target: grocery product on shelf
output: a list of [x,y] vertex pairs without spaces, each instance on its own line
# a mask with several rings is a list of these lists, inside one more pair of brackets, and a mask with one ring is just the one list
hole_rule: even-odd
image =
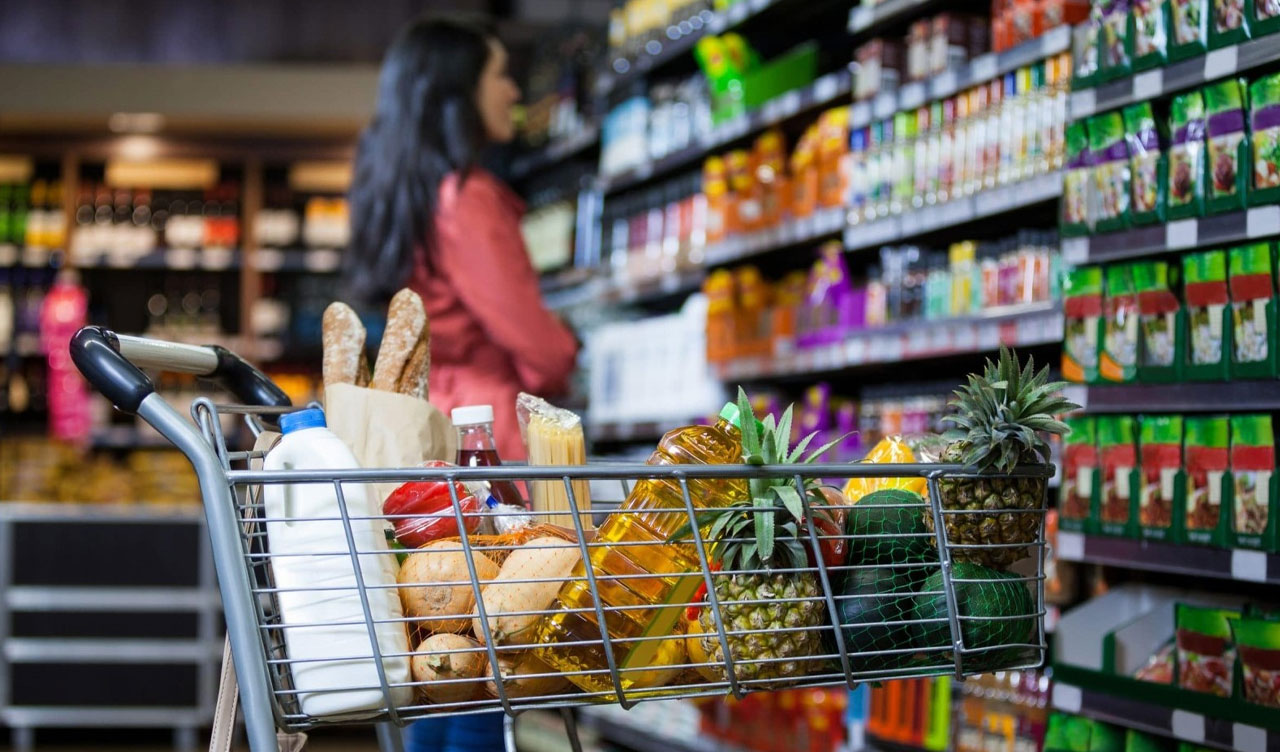
[[1100,470],[1097,436],[1097,417],[1085,415],[1073,415],[1063,419],[1069,429],[1064,438],[1059,510],[1059,525],[1062,530],[1087,531],[1092,527],[1090,520],[1095,517],[1101,489]]
[[1150,102],[1144,102],[1125,108],[1123,114],[1130,157],[1131,190],[1130,213],[1132,224],[1139,225],[1163,221],[1165,213],[1165,189],[1167,182],[1167,164],[1161,147],[1154,114]]
[[1125,140],[1125,127],[1121,112],[1110,112],[1091,117],[1087,122],[1093,165],[1093,186],[1096,214],[1094,229],[1101,232],[1123,229],[1129,226],[1130,218],[1131,179],[1128,146]]
[[1232,506],[1233,487],[1230,474],[1229,433],[1229,419],[1225,416],[1187,416],[1185,420],[1186,498],[1185,523],[1185,538],[1188,543],[1204,545],[1225,546],[1227,537],[1227,524]]
[[1204,98],[1201,92],[1195,91],[1174,97],[1170,109],[1170,130],[1171,142],[1168,172],[1168,212],[1170,220],[1204,215],[1205,209],[1205,185],[1206,175]]
[[1250,8],[1249,25],[1255,36],[1273,33],[1280,29],[1280,6],[1273,0],[1248,0],[1248,7]]
[[1272,244],[1263,242],[1229,249],[1229,262],[1233,329],[1232,336],[1233,352],[1231,371],[1233,378],[1275,378],[1277,374],[1277,349],[1271,341],[1276,330],[1276,301],[1275,256]]
[[84,288],[80,286],[78,276],[72,270],[59,273],[40,305],[40,337],[42,342],[47,343],[48,385],[49,434],[54,438],[72,441],[82,441],[87,438],[91,430],[88,389],[86,384],[64,350],[54,344],[67,342],[87,321],[88,297]]
[[1133,43],[1129,36],[1130,32],[1129,18],[1130,12],[1130,0],[1102,0],[1094,3],[1096,13],[1100,13],[1100,22],[1099,43],[1101,47],[1100,58],[1101,76],[1106,79],[1113,79],[1123,77],[1131,71],[1131,60]]
[[987,673],[958,684],[960,698],[954,711],[954,749],[958,752],[983,752],[987,750],[1027,750],[1039,748],[1051,749],[1047,734],[1050,681],[1046,672],[1035,670]]
[[1208,49],[1209,0],[1166,0],[1166,16],[1170,32],[1168,54],[1171,61],[1183,60],[1203,55]]
[[104,183],[82,182],[76,201],[73,230],[69,240],[72,257],[80,264],[95,257],[104,258],[115,264],[127,265],[156,250],[175,251],[216,251],[226,256],[238,246],[240,238],[240,186],[228,181],[203,189],[186,189],[112,188]]
[[843,688],[818,688],[814,689],[792,689],[748,695],[740,700],[706,700],[698,702],[700,721],[697,731],[700,738],[707,740],[719,740],[743,752],[833,752],[844,744],[847,738],[844,716],[851,694]]
[[667,27],[675,27],[686,33],[703,27],[710,17],[713,5],[718,8],[723,3],[713,3],[709,0],[683,0],[671,3],[654,3],[641,0],[628,0],[611,10],[608,29],[609,55],[616,59],[634,58],[644,52],[661,48],[661,40],[667,37]]
[[1134,417],[1122,415],[1117,416],[1105,415],[1097,417],[1098,445],[1102,470],[1102,484],[1099,506],[1097,531],[1104,534],[1121,537],[1133,537],[1137,527],[1135,508],[1139,486],[1137,444],[1137,422]]
[[1165,11],[1167,0],[1133,0],[1130,19],[1129,35],[1133,48],[1132,64],[1134,71],[1141,71],[1162,66],[1166,62],[1169,33]]
[[1096,266],[1082,266],[1071,269],[1066,276],[1064,288],[1064,344],[1061,368],[1064,380],[1077,383],[1096,383],[1100,380],[1099,367],[1100,347],[1105,340],[1105,334],[1103,268]]
[[874,98],[883,92],[892,92],[904,80],[907,64],[902,44],[899,40],[887,39],[873,39],[858,47],[854,53],[854,60],[857,65],[854,88],[854,99],[860,101]]
[[1239,658],[1239,669],[1243,698],[1245,702],[1272,708],[1280,708],[1280,676],[1276,671],[1275,657],[1280,648],[1280,621],[1250,614],[1247,609],[1241,618],[1227,618],[1231,629],[1231,638],[1235,645]]
[[1140,482],[1138,502],[1138,519],[1142,538],[1169,541],[1179,537],[1184,518],[1182,512],[1185,506],[1185,483],[1183,467],[1183,417],[1178,415],[1144,415],[1139,417],[1140,469]]
[[1246,88],[1243,79],[1228,79],[1204,88],[1207,147],[1206,208],[1209,214],[1241,209],[1245,207],[1249,182],[1250,146],[1247,130],[1248,121]]
[[1177,685],[1183,689],[1211,694],[1221,697],[1231,697],[1235,656],[1228,619],[1239,618],[1240,612],[1178,603],[1175,607]]
[[1164,383],[1182,381],[1187,349],[1186,340],[1187,318],[1178,293],[1180,286],[1178,282],[1180,265],[1159,261],[1133,263],[1132,274],[1138,299],[1139,326],[1142,337],[1136,377],[1144,383]]
[[[586,463],[586,447],[581,418],[573,412],[556,407],[533,395],[522,393],[517,398],[517,416],[528,451],[529,465],[550,465],[557,466],[582,465]],[[567,512],[574,508],[565,484],[559,481],[542,481],[530,483],[530,509],[536,513],[542,513],[541,521],[550,524],[569,519],[555,512]],[[579,511],[583,529],[592,527],[589,482],[575,479],[571,484],[573,503]]]
[[1275,473],[1276,459],[1272,417],[1268,414],[1248,414],[1231,416],[1231,475],[1233,484],[1231,526],[1228,541],[1234,547],[1276,551],[1278,547],[1277,536],[1277,505],[1280,501],[1277,483],[1280,479]]
[[[1273,74],[1256,79],[1249,87],[1249,93],[1251,145],[1254,168],[1247,187],[1250,204],[1274,203],[1280,198],[1280,74]],[[1276,17],[1280,20],[1280,12]]]
[[1215,49],[1243,42],[1250,37],[1249,19],[1245,8],[1247,0],[1210,0],[1211,12],[1209,27],[1209,48]]
[[1077,236],[1089,233],[1093,226],[1093,213],[1091,209],[1093,192],[1092,177],[1092,161],[1086,125],[1083,121],[1076,121],[1066,127],[1066,162],[1063,180],[1063,193],[1060,214],[1060,232],[1065,236]]
[[1099,375],[1103,380],[1113,382],[1131,382],[1137,377],[1138,351],[1140,346],[1138,304],[1132,273],[1132,266],[1128,264],[1117,264],[1106,268],[1106,296],[1104,302],[1104,335],[1099,356]]
[[1232,317],[1227,313],[1230,309],[1227,252],[1222,249],[1184,255],[1182,259],[1188,333],[1187,357],[1184,369],[1185,376],[1191,381],[1221,381],[1228,379],[1232,352]]

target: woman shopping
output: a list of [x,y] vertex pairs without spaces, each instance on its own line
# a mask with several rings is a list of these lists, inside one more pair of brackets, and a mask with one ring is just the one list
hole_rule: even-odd
[[[515,398],[521,390],[549,396],[564,391],[575,362],[577,343],[565,325],[546,309],[519,228],[524,204],[495,176],[478,165],[488,146],[512,141],[515,133],[512,110],[521,93],[507,71],[507,51],[485,27],[456,20],[421,20],[405,29],[388,50],[381,70],[376,113],[359,141],[350,196],[353,241],[343,274],[353,296],[368,301],[385,299],[407,284],[424,300],[431,327],[431,400],[446,415],[456,406],[480,404],[493,405],[498,452],[505,461],[525,458],[515,414]],[[504,749],[501,714],[491,713],[417,722],[408,734],[410,752],[487,752]]]

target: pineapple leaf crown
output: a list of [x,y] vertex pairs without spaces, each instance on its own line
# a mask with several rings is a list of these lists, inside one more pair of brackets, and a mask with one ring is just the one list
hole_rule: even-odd
[[988,359],[981,377],[970,373],[967,384],[956,390],[951,404],[958,412],[944,419],[957,426],[948,435],[960,443],[962,449],[961,462],[982,471],[992,469],[1009,472],[1031,455],[1041,460],[1048,460],[1049,446],[1040,434],[1066,435],[1070,429],[1054,416],[1081,408],[1060,394],[1066,383],[1048,381],[1049,370],[1047,366],[1036,373],[1033,357],[1022,368],[1015,353],[1002,346],[996,363]]
[[[792,481],[780,478],[753,478],[748,481],[750,494],[748,499],[737,501],[726,507],[707,509],[698,514],[699,527],[710,526],[707,538],[712,544],[711,556],[726,570],[768,569],[774,566],[800,568],[806,566],[806,551],[801,541],[805,516],[804,504],[800,490]],[[808,452],[817,432],[807,435],[792,448],[790,442],[794,406],[789,406],[777,420],[771,413],[757,424],[747,393],[739,386],[737,402],[744,465],[810,464],[846,438],[842,436]],[[671,536],[676,540],[692,537],[691,524],[687,522]],[[814,480],[804,482],[804,494],[817,494]],[[812,514],[819,517],[828,516],[824,510],[812,509]],[[824,503],[820,496],[814,500]]]

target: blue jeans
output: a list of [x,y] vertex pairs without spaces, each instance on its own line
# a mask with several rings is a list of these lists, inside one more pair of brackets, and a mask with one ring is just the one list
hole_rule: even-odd
[[406,742],[406,752],[505,752],[502,712],[424,719],[409,725]]

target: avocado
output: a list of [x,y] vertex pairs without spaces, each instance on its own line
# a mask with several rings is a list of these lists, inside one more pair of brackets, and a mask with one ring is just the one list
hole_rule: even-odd
[[[868,494],[848,510],[846,533],[850,538],[850,562],[856,564],[895,564],[937,561],[936,538],[925,525],[924,516],[929,509],[923,498],[917,494],[899,489],[885,489]],[[917,568],[918,573],[928,568]]]
[[[966,562],[954,562],[952,576],[958,613],[961,618],[961,633],[966,650],[993,648],[1001,645],[1029,643],[1034,637],[1036,605],[1027,583],[1018,580],[1017,575]],[[915,600],[915,617],[920,620],[939,619],[920,626],[923,647],[951,646],[951,638],[942,572],[939,568],[926,577]],[[1018,660],[1023,649],[989,650],[965,656],[966,667],[989,669]],[[987,617],[1017,617],[1023,618],[996,620]]]
[[905,667],[913,657],[910,653],[883,655],[855,655],[861,653],[913,647],[918,644],[920,635],[916,624],[887,625],[883,622],[908,621],[913,619],[914,589],[906,570],[889,567],[854,569],[848,576],[837,606],[852,672],[871,671]]

